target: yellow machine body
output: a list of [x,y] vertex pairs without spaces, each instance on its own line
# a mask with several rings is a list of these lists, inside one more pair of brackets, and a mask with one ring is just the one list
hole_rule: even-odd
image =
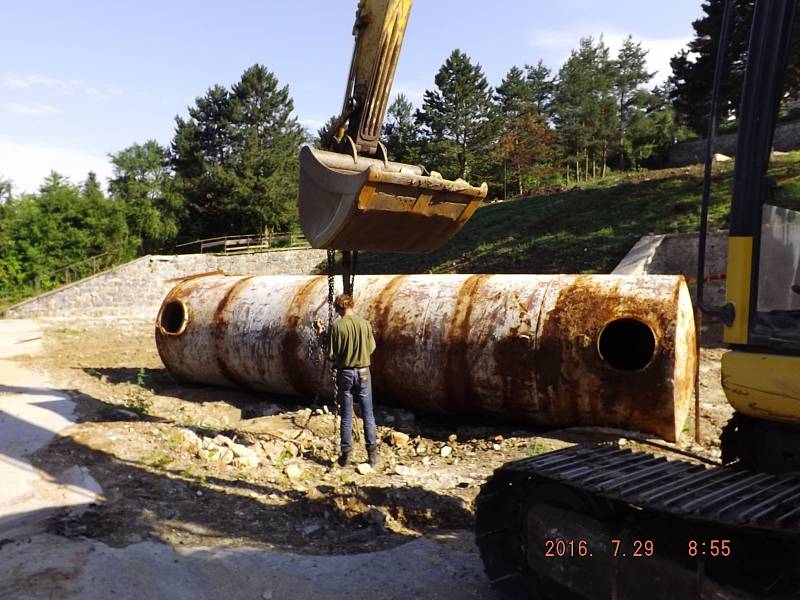
[[731,351],[722,356],[722,384],[729,402],[738,412],[756,418],[795,423],[800,422],[800,357],[737,351]]

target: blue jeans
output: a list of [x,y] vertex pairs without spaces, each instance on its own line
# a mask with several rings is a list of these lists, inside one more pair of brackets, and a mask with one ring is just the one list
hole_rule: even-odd
[[377,444],[376,426],[373,411],[370,369],[366,368],[345,368],[337,369],[338,400],[341,413],[341,453],[352,451],[352,440],[353,404],[354,396],[360,402],[363,420],[366,446],[368,450],[375,448]]

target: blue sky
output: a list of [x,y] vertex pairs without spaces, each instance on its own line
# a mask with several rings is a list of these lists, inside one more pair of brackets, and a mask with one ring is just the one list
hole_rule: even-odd
[[[231,86],[248,66],[259,62],[274,72],[282,85],[288,84],[298,120],[313,131],[340,107],[352,46],[351,31],[357,0],[183,1],[105,0],[3,2],[0,73],[0,177],[11,178],[17,191],[34,191],[52,168],[79,182],[93,169],[103,181],[112,174],[107,155],[150,138],[167,145],[173,136],[175,115],[186,115],[188,105],[215,83]],[[701,0],[639,1],[541,0],[415,0],[395,80],[394,91],[406,93],[418,106],[424,90],[432,88],[435,73],[455,47],[482,65],[491,84],[496,86],[511,66],[544,60],[555,71],[583,36],[602,36],[614,50],[628,33],[650,50],[650,69],[659,71],[654,82],[668,75],[668,61],[692,36],[691,22],[701,15]]]

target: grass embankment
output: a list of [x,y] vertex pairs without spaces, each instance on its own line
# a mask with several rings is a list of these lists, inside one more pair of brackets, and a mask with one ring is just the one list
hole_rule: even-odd
[[[703,172],[702,165],[612,177],[577,188],[547,196],[526,198],[483,206],[454,238],[437,251],[428,255],[364,254],[359,260],[359,271],[363,273],[409,273],[431,271],[435,273],[606,273],[611,271],[642,235],[698,231],[699,225]],[[800,210],[800,151],[773,159],[770,172],[778,184],[778,204]],[[714,170],[709,220],[711,230],[727,228],[730,204],[733,163],[719,163]]]

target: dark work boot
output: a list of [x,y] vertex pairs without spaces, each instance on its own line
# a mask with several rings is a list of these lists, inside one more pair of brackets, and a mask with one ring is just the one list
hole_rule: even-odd
[[377,448],[368,449],[368,462],[370,466],[374,469],[378,467],[380,463],[380,459],[379,454]]
[[339,466],[344,467],[348,465],[350,460],[350,453],[349,451],[347,452],[343,452],[339,457],[337,463],[338,461]]

